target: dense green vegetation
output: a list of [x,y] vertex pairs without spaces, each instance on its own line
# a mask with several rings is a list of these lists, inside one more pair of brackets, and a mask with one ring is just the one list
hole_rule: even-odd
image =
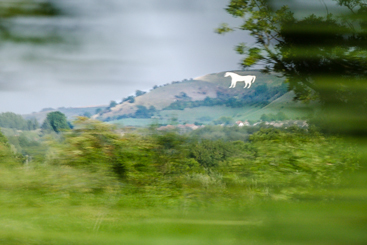
[[[273,244],[271,229],[275,228],[275,220],[266,212],[281,215],[285,206],[295,211],[303,208],[299,203],[307,204],[307,200],[320,200],[333,206],[333,201],[339,194],[335,191],[344,188],[346,177],[354,171],[359,171],[357,148],[338,137],[326,136],[311,128],[307,130],[295,127],[276,129],[268,126],[246,127],[232,127],[208,126],[183,135],[175,131],[158,132],[153,124],[150,128],[133,131],[126,128],[116,128],[112,125],[82,117],[73,123],[74,129],[43,135],[39,130],[37,135],[29,133],[6,138],[1,135],[1,146],[0,187],[3,191],[0,196],[1,209],[0,214],[6,221],[1,226],[0,240],[5,244],[47,244],[51,238],[54,244],[63,244],[69,242],[76,244],[113,244],[122,239],[121,234],[128,235],[127,242],[133,244],[159,244],[162,238],[170,233],[172,242],[185,244],[186,239],[193,239],[194,244],[214,238],[216,245],[236,237],[237,241],[230,244],[240,244],[244,241],[258,241],[262,244]],[[28,158],[12,154],[12,144],[22,155],[28,154]],[[316,216],[308,216],[317,222],[321,214],[317,211]],[[277,240],[292,239],[289,235],[282,235]],[[93,233],[93,239],[86,239],[88,233]],[[361,235],[356,241],[362,241],[365,237]],[[2,236],[11,232],[18,235]],[[314,242],[317,237],[310,236]],[[153,228],[155,235],[151,234]]]
[[[239,30],[249,32],[256,41],[253,45],[248,46],[244,43],[237,44],[235,51],[244,57],[240,63],[244,68],[259,65],[263,66],[263,72],[277,72],[286,78],[290,90],[294,91],[296,99],[306,101],[320,100],[323,110],[320,114],[325,129],[331,132],[347,134],[367,135],[366,125],[367,119],[367,73],[365,68],[367,64],[366,39],[367,27],[366,0],[339,0],[312,2],[307,10],[296,1],[281,2],[264,0],[231,0],[227,6],[226,11],[235,18],[240,19],[242,23],[235,27],[223,24],[217,29],[218,34]],[[317,11],[323,7],[326,11]]]
[[[247,195],[259,197],[265,195],[262,190],[266,188],[267,198],[274,198],[279,195],[286,199],[300,198],[301,193],[308,193],[315,188],[322,188],[327,185],[338,185],[342,172],[358,167],[354,151],[349,147],[345,148],[341,140],[333,137],[326,137],[313,130],[304,130],[296,127],[285,129],[263,128],[243,128],[233,127],[219,128],[211,127],[205,128],[189,135],[180,135],[173,131],[161,132],[151,129],[145,132],[137,133],[126,133],[122,136],[113,126],[82,117],[75,122],[75,129],[63,133],[62,137],[57,136],[52,144],[48,143],[50,149],[48,153],[40,146],[46,142],[41,143],[29,140],[25,134],[18,136],[17,141],[10,137],[12,143],[18,148],[23,150],[23,154],[38,155],[31,164],[45,164],[61,168],[68,166],[79,171],[94,175],[98,187],[90,187],[91,189],[98,188],[102,191],[119,182],[132,187],[147,188],[154,186],[161,188],[165,187],[169,188],[168,192],[174,191],[176,199],[188,191],[193,192],[200,192],[204,185],[203,181],[214,181],[213,194],[221,196],[224,190],[228,191],[232,188],[248,188],[240,195]],[[33,147],[44,151],[45,157],[39,157],[39,152],[28,150]],[[215,132],[228,132],[223,136],[215,137]],[[211,138],[204,137],[205,131],[210,132]],[[8,144],[7,140],[3,137],[4,144]],[[252,181],[258,183],[253,187]],[[105,181],[111,179],[111,183]]]
[[39,126],[38,121],[34,118],[29,120],[25,120],[22,116],[11,112],[0,113],[0,127],[6,128],[10,128],[22,130],[34,130],[38,128],[39,128]]
[[41,127],[44,130],[49,131],[53,131],[57,133],[58,133],[62,130],[65,130],[70,128],[69,124],[68,124],[66,116],[62,113],[58,111],[54,112],[52,112],[48,113],[46,118]]
[[[366,176],[367,142],[365,138],[365,113],[357,117],[355,112],[365,112],[365,87],[362,82],[365,76],[365,51],[362,44],[365,40],[365,4],[362,0],[336,1],[353,11],[354,22],[341,22],[331,14],[326,17],[309,16],[298,21],[286,6],[274,13],[265,0],[231,0],[227,10],[232,15],[246,19],[240,30],[250,30],[257,40],[258,47],[247,49],[241,44],[236,49],[240,54],[249,53],[242,65],[248,66],[262,60],[274,66],[269,68],[288,76],[291,87],[299,98],[307,100],[317,94],[326,105],[339,100],[331,109],[335,109],[333,128],[328,131],[328,115],[312,120],[307,128],[290,127],[274,128],[265,124],[254,127],[231,127],[234,117],[248,119],[256,113],[265,121],[285,119],[288,113],[271,114],[274,108],[282,108],[285,104],[278,95],[280,91],[268,92],[269,88],[263,85],[256,87],[258,94],[251,98],[261,109],[241,103],[248,97],[217,93],[216,101],[206,99],[208,115],[202,112],[184,91],[175,97],[179,102],[174,105],[180,112],[189,111],[184,117],[194,111],[202,121],[212,121],[225,126],[207,126],[187,133],[174,130],[158,131],[156,125],[141,129],[123,128],[82,117],[76,120],[72,129],[67,122],[65,115],[59,112],[49,113],[41,129],[24,122],[16,115],[6,113],[0,139],[0,244],[235,244],[365,244],[367,240],[366,225],[367,180]],[[19,1],[19,3],[34,3],[23,9],[8,9],[3,13],[4,17],[57,15],[51,4],[45,4],[40,15],[38,5],[49,1]],[[152,116],[156,109],[140,106],[133,116],[140,119]],[[320,77],[321,70],[343,77],[332,81]],[[323,87],[325,81],[340,82],[333,93]],[[223,103],[227,114],[215,112],[218,107],[215,103]],[[2,19],[0,25],[3,37],[17,39],[7,35]],[[338,132],[349,132],[346,137],[337,136],[334,129],[339,128]],[[280,38],[274,47],[268,47],[272,38]],[[170,116],[173,125],[181,121],[178,116]],[[267,93],[278,100],[265,106],[269,101]],[[134,103],[136,97],[132,96],[124,102]],[[141,91],[137,91],[135,96],[143,96]],[[221,31],[231,30],[226,25]],[[323,26],[333,31],[324,32]],[[353,30],[355,22],[361,25]],[[235,109],[240,105],[242,114]],[[110,110],[117,103],[110,103]],[[307,51],[303,44],[311,46]],[[159,113],[173,113],[166,110]],[[321,125],[322,131],[314,125]]]
[[261,114],[263,115],[259,118],[263,121],[268,121],[266,122],[275,121],[283,121],[289,119],[285,114],[284,112],[279,112],[275,115],[271,113],[267,114]]
[[287,85],[285,84],[278,86],[268,88],[267,84],[263,84],[256,87],[248,93],[240,94],[240,96],[234,96],[225,92],[217,91],[217,97],[213,98],[207,97],[203,100],[192,101],[185,93],[180,96],[175,96],[178,100],[172,103],[167,107],[164,108],[164,110],[183,110],[186,108],[191,108],[203,106],[211,106],[224,105],[233,108],[237,108],[250,105],[263,106],[268,105],[272,101],[284,95],[287,91]]
[[[320,188],[324,185],[334,185],[338,183],[341,172],[357,168],[357,163],[350,148],[343,148],[342,142],[336,138],[326,138],[315,131],[307,131],[297,128],[279,129],[267,128],[240,129],[235,127],[225,129],[233,135],[240,135],[237,139],[229,137],[205,139],[199,131],[192,135],[179,135],[173,131],[167,132],[150,131],[143,133],[127,133],[122,136],[110,125],[80,117],[75,123],[76,129],[64,133],[62,138],[58,138],[51,146],[52,155],[46,155],[46,161],[48,165],[57,166],[68,166],[95,175],[102,179],[111,178],[112,183],[119,181],[132,186],[138,185],[142,188],[149,188],[153,185],[170,187],[179,196],[186,191],[199,191],[203,185],[192,187],[191,183],[200,182],[202,178],[210,178],[224,186],[247,187],[256,188],[249,183],[254,180],[262,185],[260,189],[243,194],[249,195],[262,196],[261,188],[266,187],[268,198],[284,192],[284,198],[293,199],[295,193],[299,196],[300,190],[304,193],[315,188]],[[41,146],[29,141],[25,135],[19,135],[18,140],[18,147],[26,149],[31,146]],[[99,186],[102,190],[111,187],[109,183],[103,183],[107,186]],[[285,192],[291,182],[293,192]],[[202,129],[214,133],[215,128]],[[214,187],[213,191],[219,195],[221,191]],[[309,161],[311,153],[313,161]]]

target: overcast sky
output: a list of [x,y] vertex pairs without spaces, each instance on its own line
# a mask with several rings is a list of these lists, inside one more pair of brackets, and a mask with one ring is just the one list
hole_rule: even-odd
[[11,111],[17,113],[30,113],[46,107],[71,107],[107,104],[112,100],[119,100],[140,90],[149,91],[153,86],[196,77],[210,73],[239,69],[240,56],[233,51],[234,46],[240,42],[253,42],[248,34],[243,32],[221,35],[214,33],[214,29],[222,22],[234,23],[239,22],[224,11],[229,0],[82,0],[76,1],[64,0],[65,6],[74,12],[73,17],[64,17],[54,20],[17,20],[20,32],[36,32],[35,26],[42,26],[41,30],[60,30],[66,37],[76,39],[76,44],[48,45],[39,46],[22,44],[3,43],[0,47],[0,112]]

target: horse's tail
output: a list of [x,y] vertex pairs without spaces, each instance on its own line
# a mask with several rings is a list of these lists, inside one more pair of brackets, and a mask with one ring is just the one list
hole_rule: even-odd
[[256,79],[256,76],[252,76],[254,77],[252,78],[251,83],[254,83]]

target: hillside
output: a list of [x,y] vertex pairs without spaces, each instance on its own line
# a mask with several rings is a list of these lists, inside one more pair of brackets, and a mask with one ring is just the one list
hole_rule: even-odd
[[[286,91],[286,87],[283,83],[283,79],[276,76],[263,74],[259,71],[234,71],[240,75],[254,75],[257,77],[255,82],[250,89],[243,89],[244,83],[242,82],[237,84],[236,88],[230,89],[231,77],[224,77],[225,72],[215,73],[199,77],[192,80],[187,80],[158,87],[143,95],[136,97],[133,103],[126,101],[93,117],[105,121],[112,121],[127,118],[143,118],[139,115],[136,115],[138,110],[143,107],[148,108],[155,107],[154,116],[163,120],[169,115],[174,114],[181,114],[182,111],[199,110],[200,107],[208,107],[206,110],[213,106],[226,110],[230,107],[235,111],[242,112],[246,107],[252,110],[257,110],[261,107],[270,103],[283,95]],[[216,113],[212,118],[219,116],[225,112]]]
[[[310,106],[304,104],[300,102],[293,101],[294,93],[287,91],[287,87],[284,83],[284,79],[280,78],[274,74],[263,74],[259,71],[254,70],[250,71],[233,71],[240,75],[256,75],[256,80],[249,89],[243,89],[244,83],[242,82],[238,83],[236,88],[230,89],[231,81],[231,77],[224,77],[226,72],[215,73],[202,76],[190,80],[157,86],[147,93],[143,93],[139,96],[131,96],[121,103],[112,108],[105,106],[77,107],[73,108],[44,109],[41,112],[23,115],[25,119],[36,118],[41,124],[48,113],[56,110],[65,114],[69,120],[73,120],[77,116],[82,115],[86,113],[92,115],[92,118],[117,124],[129,126],[145,126],[155,122],[163,124],[170,124],[174,118],[178,123],[197,123],[210,124],[215,120],[223,116],[232,118],[235,120],[249,120],[258,121],[263,114],[283,112],[288,118],[293,119],[304,117],[310,114]],[[100,109],[101,113],[95,114],[97,109]]]

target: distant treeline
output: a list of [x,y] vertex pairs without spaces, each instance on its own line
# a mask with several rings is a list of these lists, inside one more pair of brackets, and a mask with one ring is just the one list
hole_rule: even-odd
[[22,116],[11,112],[0,113],[0,127],[7,128],[9,128],[21,130],[34,130],[40,127],[39,123],[38,122],[35,118],[29,120],[25,120]]
[[[191,97],[183,96],[178,100],[172,103],[167,107],[164,108],[164,110],[183,110],[186,108],[191,108],[203,106],[210,106],[223,105],[234,108],[242,107],[246,105],[257,105],[264,106],[268,104],[275,99],[283,95],[288,91],[287,86],[283,84],[284,85],[269,88],[266,84],[255,87],[253,94],[245,94],[238,96],[234,97],[231,95],[221,91],[217,91],[217,98],[213,98],[207,97],[203,100],[192,101],[187,98]],[[185,93],[182,94],[186,95]]]

